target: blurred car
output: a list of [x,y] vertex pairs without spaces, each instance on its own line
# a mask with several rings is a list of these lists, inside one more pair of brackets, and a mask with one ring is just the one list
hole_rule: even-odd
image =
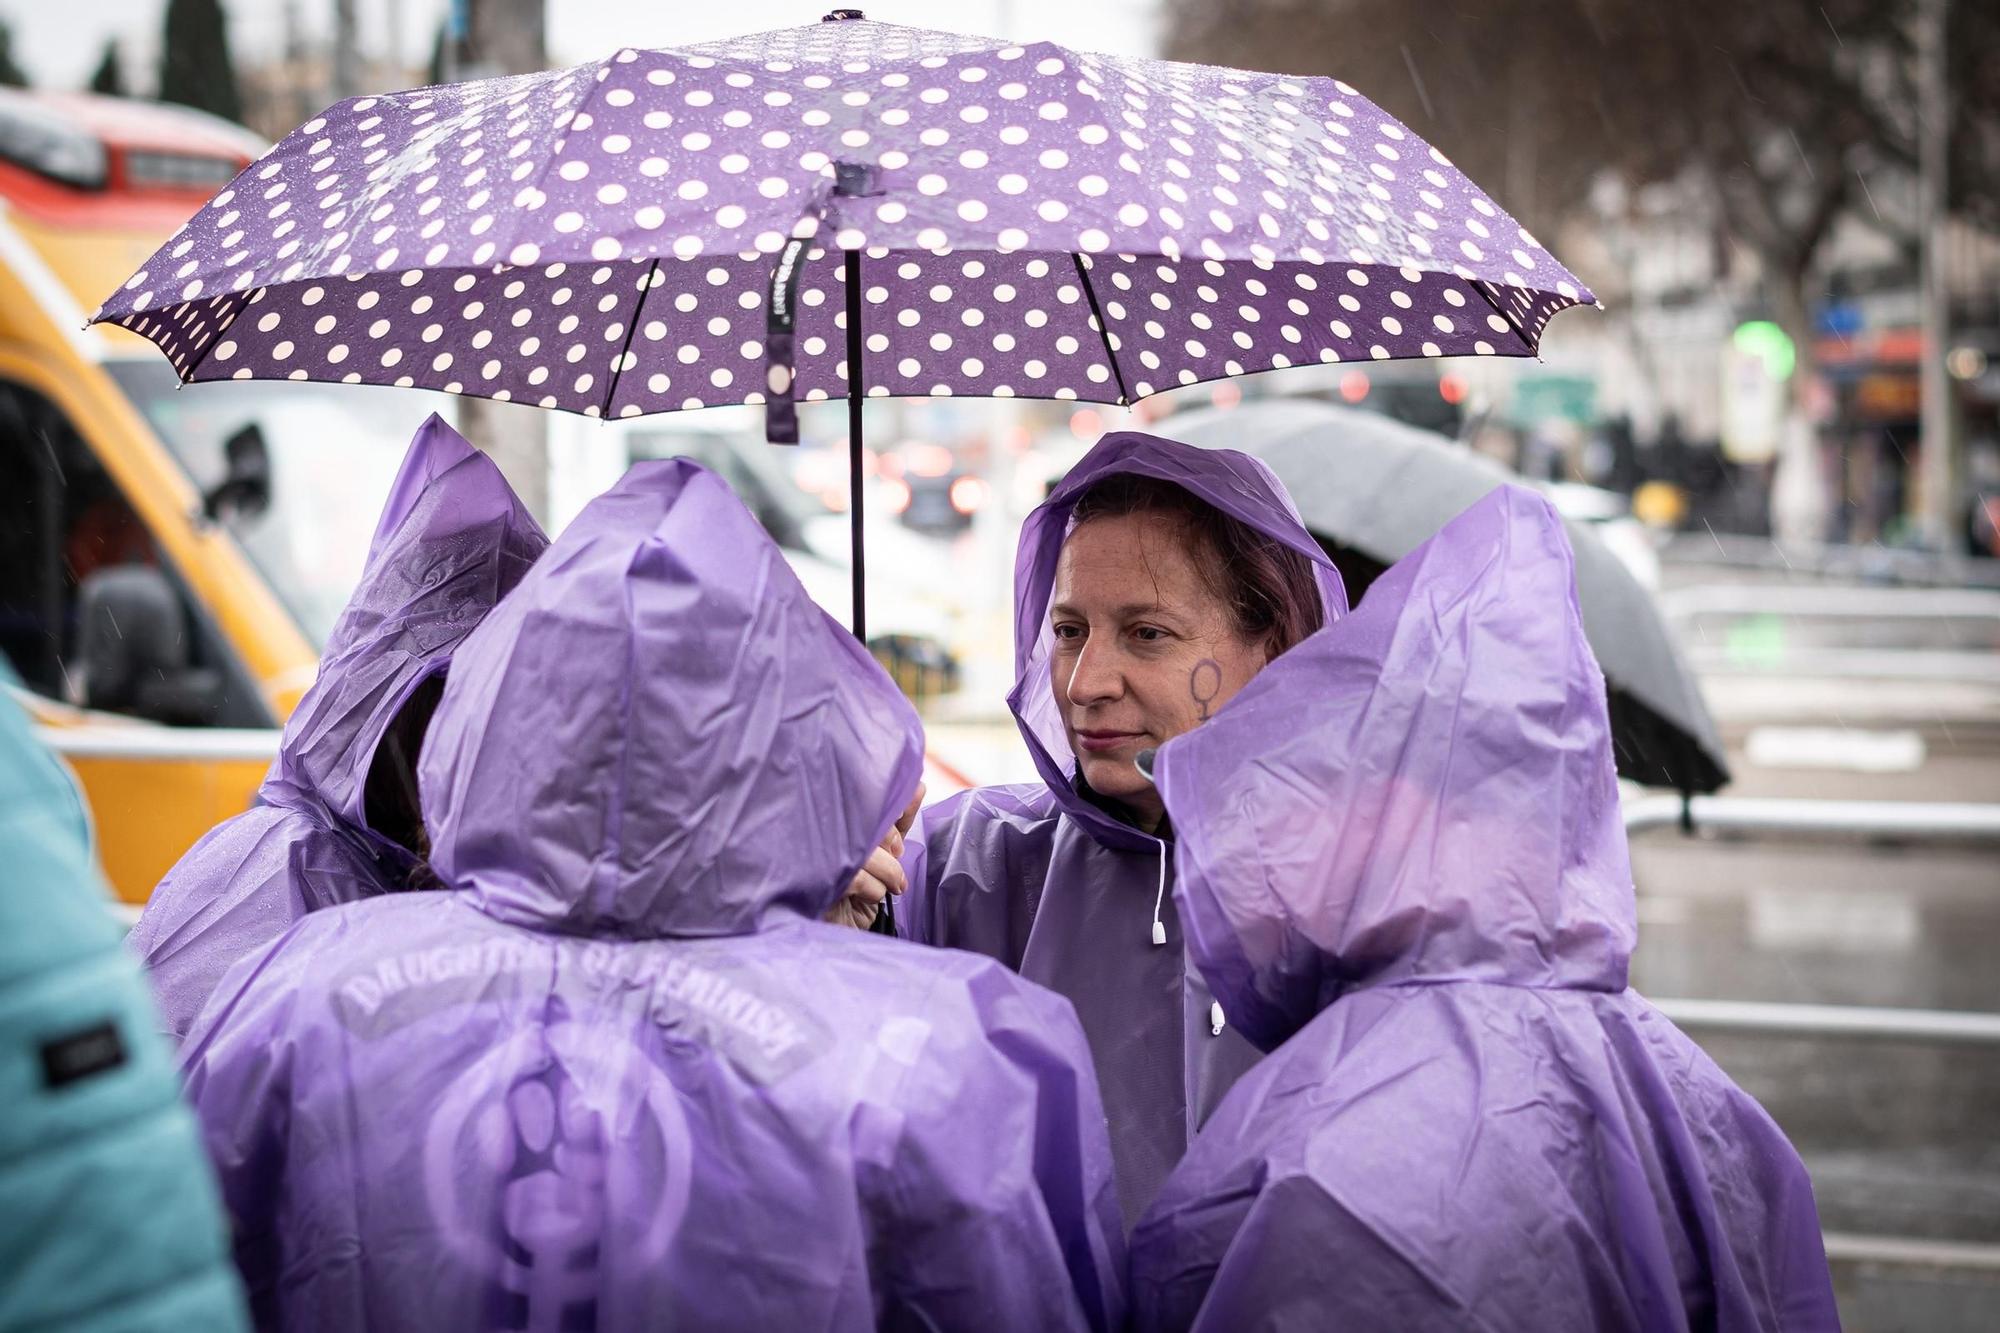
[[925,442],[911,442],[881,456],[881,490],[884,503],[909,529],[948,538],[968,530],[991,496],[986,480],[960,465],[953,453],[943,446]]

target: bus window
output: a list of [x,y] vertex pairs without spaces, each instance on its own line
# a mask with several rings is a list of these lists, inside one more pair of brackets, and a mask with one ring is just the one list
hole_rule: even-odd
[[163,562],[143,522],[59,410],[37,393],[0,381],[0,648],[30,689],[73,704],[171,724],[252,726],[269,724],[264,709]]

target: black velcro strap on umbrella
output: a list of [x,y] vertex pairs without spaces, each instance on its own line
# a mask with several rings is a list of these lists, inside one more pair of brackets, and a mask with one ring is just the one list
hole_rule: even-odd
[[809,240],[794,237],[780,251],[772,272],[767,302],[767,327],[765,343],[766,377],[766,440],[775,444],[796,444],[800,441],[794,387],[796,379],[794,353],[795,306],[803,257]]

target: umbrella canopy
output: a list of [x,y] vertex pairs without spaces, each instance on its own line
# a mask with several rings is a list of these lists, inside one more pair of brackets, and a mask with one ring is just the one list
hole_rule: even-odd
[[[1489,492],[1519,479],[1496,463],[1431,433],[1377,414],[1292,398],[1174,418],[1168,428],[1175,437],[1200,446],[1238,448],[1266,461],[1288,488],[1309,527],[1341,564],[1351,598],[1360,601],[1367,575],[1400,559]],[[1587,525],[1567,520],[1585,631],[1606,678],[1614,751],[1620,776],[1642,784],[1704,794],[1729,782],[1725,752],[1696,680],[1647,591]]]
[[291,378],[413,385],[616,417],[787,396],[990,394],[1125,403],[1182,384],[1317,361],[1532,352],[1550,315],[1591,295],[1448,160],[1345,83],[1091,54],[870,22],[855,17],[674,50],[629,50],[577,68],[346,100],[298,128],[215,197],[97,313],[158,343],[184,379]]
[[183,379],[286,378],[410,385],[612,417],[765,401],[771,440],[797,442],[796,399],[848,398],[855,632],[865,638],[861,421],[864,396],[1000,396],[1129,403],[1171,387],[1299,364],[1421,356],[1533,354],[1552,314],[1591,297],[1576,279],[1436,150],[1343,82],[1114,57],[878,23],[841,9],[820,23],[674,50],[630,50],[575,68],[346,100],[298,128],[217,195],[96,314],[155,341]]

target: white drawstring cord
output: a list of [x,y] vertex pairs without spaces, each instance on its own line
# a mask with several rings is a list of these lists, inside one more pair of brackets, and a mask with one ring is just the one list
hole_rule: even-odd
[[1163,839],[1155,838],[1160,850],[1158,885],[1151,925],[1151,943],[1155,946],[1163,946],[1167,941],[1167,934],[1162,918],[1163,902],[1167,876],[1167,848]]
[[[1151,940],[1153,945],[1160,946],[1167,942],[1166,930],[1162,918],[1164,895],[1166,885],[1168,852],[1164,839],[1154,838],[1160,850],[1158,887],[1151,926]],[[1226,1023],[1224,1013],[1219,1001],[1211,1001],[1209,1016],[1212,1036],[1220,1036],[1225,1029]]]

